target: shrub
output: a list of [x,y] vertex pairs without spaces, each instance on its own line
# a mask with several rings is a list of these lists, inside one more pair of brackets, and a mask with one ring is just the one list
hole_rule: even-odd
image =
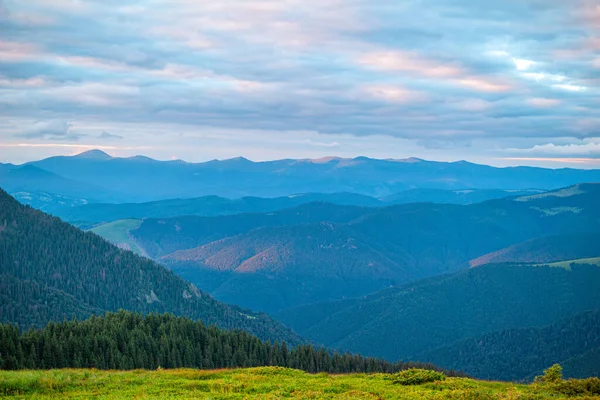
[[541,383],[557,383],[562,381],[562,368],[559,364],[555,364],[550,367],[544,371],[544,375],[540,377],[540,376],[536,377],[534,381]]
[[571,379],[564,381],[557,382],[553,386],[553,390],[557,392],[568,396],[587,395],[600,395],[600,379],[596,377],[584,379]]
[[429,370],[422,369],[412,368],[397,373],[392,376],[392,380],[394,384],[409,385],[417,385],[430,382],[441,381],[446,379],[446,375],[440,372]]

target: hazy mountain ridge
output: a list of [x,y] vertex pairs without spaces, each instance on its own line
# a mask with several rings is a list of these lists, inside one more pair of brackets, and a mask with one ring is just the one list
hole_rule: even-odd
[[[233,199],[216,196],[209,196],[187,199],[173,199],[142,203],[125,203],[121,204],[101,203],[79,205],[75,204],[59,208],[53,208],[53,214],[60,217],[64,220],[77,223],[85,222],[89,223],[110,222],[121,219],[170,218],[189,215],[204,216],[215,216],[242,213],[256,213],[273,212],[314,202],[324,202],[340,205],[348,205],[364,207],[380,207],[398,204],[405,204],[419,202],[458,204],[471,204],[492,199],[514,196],[522,196],[540,193],[540,190],[481,190],[477,189],[463,190],[445,190],[411,189],[380,199],[373,197],[349,192],[329,193],[305,193],[273,198],[245,197],[238,199]],[[36,203],[30,204],[35,207]]]
[[2,164],[0,167],[0,187],[11,193],[25,192],[31,194],[44,193],[50,196],[100,201],[113,201],[117,199],[118,195],[108,189],[103,188],[95,184],[93,179],[89,179],[83,182],[76,181],[48,171],[31,164],[27,164],[18,166],[10,164]]
[[[359,157],[353,159],[297,160],[282,160],[255,162],[244,159],[234,159],[201,163],[188,163],[181,161],[157,161],[145,157],[115,158],[95,152],[70,157],[64,156],[54,157],[25,164],[37,167],[76,182],[90,182],[112,193],[119,193],[118,202],[159,200],[173,198],[191,198],[210,195],[238,198],[246,196],[273,197],[284,196],[293,193],[315,193],[350,192],[372,196],[379,198],[409,189],[420,188],[462,190],[466,188],[493,189],[528,189],[532,188],[551,189],[583,182],[600,181],[600,170],[548,169],[529,167],[499,168],[465,162],[441,162],[418,160],[403,162],[396,160],[382,160]],[[43,190],[48,192],[64,195],[68,185],[58,190]]]

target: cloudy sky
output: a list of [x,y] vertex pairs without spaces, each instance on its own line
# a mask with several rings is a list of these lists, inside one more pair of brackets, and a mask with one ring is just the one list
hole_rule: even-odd
[[20,162],[55,154],[71,154],[95,147],[117,156],[144,154],[160,159],[178,158],[193,161],[242,156],[256,160],[331,156],[392,158],[417,157],[442,160],[467,160],[498,165],[524,165],[600,167],[600,1],[594,0],[233,0],[0,0],[0,162]]

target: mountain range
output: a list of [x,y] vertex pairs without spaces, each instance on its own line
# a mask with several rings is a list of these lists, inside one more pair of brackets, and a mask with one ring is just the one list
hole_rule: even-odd
[[238,199],[232,199],[216,196],[209,196],[187,199],[173,199],[139,203],[91,203],[62,198],[58,196],[53,197],[44,193],[36,195],[25,192],[18,192],[13,194],[18,199],[37,208],[48,209],[52,214],[72,223],[80,225],[92,225],[124,219],[166,218],[190,215],[205,216],[231,215],[241,213],[262,213],[278,211],[314,202],[322,202],[340,205],[348,205],[364,207],[381,207],[390,205],[423,202],[450,204],[471,204],[492,199],[537,194],[544,191],[534,189],[526,190],[488,190],[482,189],[454,190],[411,189],[380,199],[369,196],[346,192],[332,193],[305,193],[273,198],[245,197]]
[[[285,160],[255,162],[242,158],[200,163],[188,163],[180,160],[160,161],[141,156],[126,158],[115,158],[97,149],[74,156],[58,156],[28,163],[21,166],[2,165],[0,179],[0,185],[9,192],[23,191],[30,192],[41,191],[62,196],[109,202],[140,202],[179,198],[192,198],[210,195],[237,198],[247,196],[270,197],[287,196],[294,193],[324,193],[351,192],[381,198],[409,189],[444,189],[453,190],[476,189],[554,189],[578,183],[600,181],[600,170],[550,169],[527,167],[499,168],[465,162],[436,162],[413,158],[401,160],[383,160],[360,157],[349,159],[337,158]],[[41,173],[50,174],[43,184],[38,181]],[[94,191],[80,190],[82,186],[95,186]]]

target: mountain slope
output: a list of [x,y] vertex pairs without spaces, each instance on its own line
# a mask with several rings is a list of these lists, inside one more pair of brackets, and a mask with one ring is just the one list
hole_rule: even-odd
[[65,221],[109,222],[122,219],[169,218],[184,216],[214,216],[244,213],[258,213],[273,212],[315,202],[325,202],[334,204],[366,207],[383,205],[384,203],[372,197],[350,193],[335,193],[329,194],[307,193],[275,198],[244,197],[240,199],[231,199],[215,196],[208,196],[190,199],[176,199],[142,203],[108,204],[88,204],[75,207],[65,207],[53,213]]
[[408,160],[381,160],[359,157],[352,159],[335,158],[316,160],[280,160],[261,162],[254,162],[244,159],[235,159],[194,164],[181,161],[158,161],[143,157],[119,158],[91,156],[53,157],[30,164],[75,181],[90,182],[119,193],[118,202],[135,201],[149,201],[173,198],[188,198],[213,195],[235,198],[247,196],[274,197],[288,195],[292,193],[313,193],[350,192],[379,197],[390,195],[407,189],[420,188],[460,190],[467,188],[494,189],[525,189],[534,188],[551,189],[583,182],[600,181],[600,170],[548,169],[527,167],[499,168],[463,162],[437,162],[414,159]]
[[[56,195],[58,197],[65,197],[79,200],[83,199],[99,201],[114,201],[118,196],[110,190],[98,186],[88,182],[94,182],[93,178],[81,182],[66,178],[33,165],[29,164],[18,166],[7,164],[0,164],[0,187],[10,193],[24,192],[33,194],[43,192]],[[35,194],[31,200],[35,202],[37,200]],[[34,205],[43,205],[38,203]]]
[[0,190],[0,271],[3,288],[0,306],[0,321],[17,323],[23,326],[35,325],[42,326],[50,320],[85,316],[97,311],[124,309],[146,313],[151,312],[170,312],[176,315],[183,315],[226,328],[244,329],[266,339],[284,339],[297,344],[300,339],[292,332],[263,314],[257,314],[224,304],[199,291],[196,287],[151,261],[119,249],[92,233],[85,233],[53,217],[19,203],[5,192]]
[[[348,205],[364,207],[381,207],[390,205],[423,202],[457,204],[470,204],[492,199],[536,194],[542,192],[538,190],[463,190],[459,191],[424,189],[413,189],[380,199],[354,193],[308,193],[272,198],[246,197],[238,199],[232,199],[216,196],[207,196],[189,199],[172,199],[141,203],[112,204],[108,203],[78,204],[67,203],[61,208],[52,208],[52,213],[64,220],[72,222],[86,222],[91,223],[110,222],[122,219],[169,218],[189,215],[204,216],[213,216],[243,213],[258,213],[273,212],[314,202],[325,202],[340,205]],[[39,202],[27,203],[37,208],[38,204],[46,207],[46,203]]]
[[573,265],[570,269],[529,265],[496,264],[477,267],[452,274],[423,280],[401,287],[388,289],[352,302],[344,302],[337,308],[330,303],[323,305],[334,312],[328,315],[319,312],[320,304],[302,307],[278,314],[279,319],[312,340],[332,347],[393,359],[406,359],[432,349],[448,345],[460,340],[500,330],[545,325],[590,309],[600,308],[600,292],[597,287],[600,280],[600,267],[590,265]]
[[[147,220],[132,234],[143,247],[158,243],[165,254],[170,249],[182,249],[160,259],[171,268],[223,300],[269,312],[278,312],[284,307],[293,307],[308,303],[359,296],[391,286],[467,268],[470,260],[520,242],[551,234],[574,234],[580,232],[600,232],[600,208],[595,205],[600,199],[600,185],[581,185],[573,196],[551,196],[524,201],[520,198],[497,200],[467,206],[423,203],[371,209],[342,208],[332,205],[309,205],[272,214],[258,214],[201,219],[186,217],[173,220]],[[150,240],[145,239],[150,226],[152,235]],[[195,248],[185,249],[194,242],[200,244]],[[297,217],[310,214],[311,219]],[[595,248],[592,238],[588,245]],[[327,222],[315,224],[311,221]]]
[[382,248],[376,243],[361,237],[348,226],[326,222],[287,227],[271,227],[255,229],[247,233],[217,241],[191,250],[176,252],[160,259],[173,270],[190,281],[196,282],[218,299],[254,309],[272,312],[301,304],[361,295],[393,285],[404,283],[414,274],[405,267],[411,265],[408,254],[403,255],[401,248],[394,252],[389,248]]
[[544,327],[525,328],[499,331],[461,341],[448,346],[416,355],[419,359],[438,362],[440,366],[459,369],[473,376],[483,379],[518,380],[527,377],[531,378],[542,373],[547,366],[559,363],[565,367],[565,375],[571,377],[600,376],[600,362],[580,362],[582,358],[586,358],[600,351],[600,311],[596,310],[579,314]]
[[562,261],[600,256],[600,233],[576,233],[574,234],[567,234],[541,237],[526,241],[477,258],[469,262],[472,267],[491,263],[517,262],[530,263],[538,263]]
[[138,245],[142,248],[152,257],[158,257],[184,249],[189,249],[243,233],[262,227],[281,226],[292,226],[325,221],[337,223],[347,222],[360,216],[370,210],[366,208],[349,206],[341,206],[325,203],[312,203],[297,207],[269,213],[249,213],[211,217],[186,216],[173,218],[157,219],[145,219],[137,229],[130,232]]
[[420,202],[427,202],[447,204],[461,204],[465,205],[477,203],[489,200],[507,197],[522,196],[537,194],[545,191],[533,189],[525,190],[472,189],[454,190],[430,189],[411,189],[387,196],[381,199],[385,203],[390,204],[404,204]]

